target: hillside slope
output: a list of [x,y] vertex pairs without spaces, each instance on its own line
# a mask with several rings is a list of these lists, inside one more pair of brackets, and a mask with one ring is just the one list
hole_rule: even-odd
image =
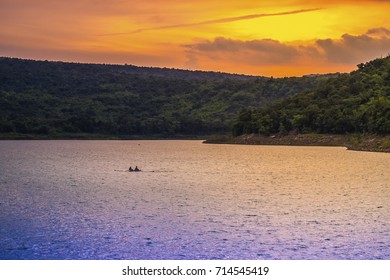
[[41,61],[6,58],[0,58],[0,133],[9,135],[18,134],[41,135],[50,137],[54,135],[86,133],[90,134],[113,135],[193,135],[216,133],[229,131],[233,120],[243,108],[259,108],[267,106],[272,101],[315,89],[320,83],[329,78],[328,76],[274,79],[270,78],[197,71],[140,67],[131,66],[70,63]]
[[246,108],[237,117],[233,126],[233,135],[237,136],[244,134],[258,133],[263,135],[297,133],[343,134],[350,133],[365,133],[386,135],[390,133],[390,56],[357,65],[359,69],[351,73],[332,78],[324,82],[317,88],[308,92],[298,94],[276,102],[266,108]]

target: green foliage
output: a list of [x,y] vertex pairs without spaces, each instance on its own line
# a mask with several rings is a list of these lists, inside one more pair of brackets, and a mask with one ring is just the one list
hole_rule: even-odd
[[[229,131],[236,115],[244,108],[264,107],[272,101],[315,88],[327,76],[317,77],[291,78],[277,79],[220,73],[139,67],[132,66],[83,64],[0,58],[0,133],[41,134],[50,135],[64,133],[88,133],[105,135],[147,135],[158,134],[163,135],[219,133]],[[260,129],[258,121],[237,128],[239,133]],[[367,110],[365,117],[372,113]]]
[[[258,133],[262,134],[279,133],[283,134],[293,131],[303,133],[333,133],[337,134],[356,133],[390,134],[390,57],[377,59],[365,64],[358,64],[359,70],[328,79],[318,86],[315,90],[288,97],[280,101],[274,102],[271,106],[243,111],[236,119],[233,128],[233,134],[237,136],[244,133]],[[255,122],[259,126],[252,126]]]

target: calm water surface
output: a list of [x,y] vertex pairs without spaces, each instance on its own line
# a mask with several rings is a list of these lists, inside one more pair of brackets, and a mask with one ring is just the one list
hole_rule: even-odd
[[[347,151],[343,148],[212,145],[204,145],[199,141],[0,141],[0,259],[390,259],[390,154]],[[131,165],[137,165],[145,171],[137,173],[124,172]]]

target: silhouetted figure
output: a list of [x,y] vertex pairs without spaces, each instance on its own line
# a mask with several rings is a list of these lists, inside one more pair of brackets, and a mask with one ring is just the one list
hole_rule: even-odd
[[129,170],[129,172],[133,172],[134,171],[130,165]]
[[134,170],[135,171],[140,171],[142,170],[138,169],[137,165]]

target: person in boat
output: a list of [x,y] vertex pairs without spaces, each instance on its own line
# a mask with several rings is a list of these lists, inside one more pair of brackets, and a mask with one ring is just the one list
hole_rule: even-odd
[[134,171],[130,165],[129,170],[129,172],[133,172]]
[[142,171],[136,166],[134,170],[135,171]]

